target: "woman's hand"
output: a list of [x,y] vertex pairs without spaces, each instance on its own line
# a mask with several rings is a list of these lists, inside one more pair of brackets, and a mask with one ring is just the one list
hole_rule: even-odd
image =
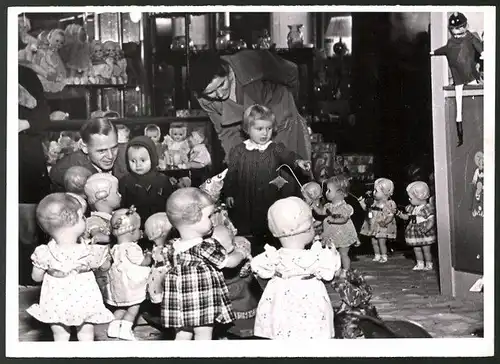
[[297,166],[303,170],[304,171],[309,172],[311,169],[311,161],[307,160],[302,160],[300,159],[296,161]]
[[234,205],[234,198],[232,197],[227,197],[226,200],[226,204],[228,208],[232,208]]

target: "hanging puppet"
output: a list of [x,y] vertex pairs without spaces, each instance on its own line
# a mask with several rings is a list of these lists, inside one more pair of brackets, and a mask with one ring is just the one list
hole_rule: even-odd
[[472,181],[473,186],[472,213],[473,217],[484,217],[483,204],[484,178],[483,151],[477,151],[474,157],[474,161],[477,167],[474,173]]
[[448,28],[452,36],[448,40],[446,45],[430,52],[431,55],[440,56],[445,55],[452,74],[456,95],[456,124],[458,140],[457,146],[461,146],[463,142],[462,106],[463,86],[469,84],[477,84],[480,79],[480,74],[476,66],[477,62],[477,54],[480,54],[482,59],[483,48],[483,44],[479,37],[471,33],[468,29],[468,24],[467,19],[463,13],[455,12],[449,17],[448,24]]

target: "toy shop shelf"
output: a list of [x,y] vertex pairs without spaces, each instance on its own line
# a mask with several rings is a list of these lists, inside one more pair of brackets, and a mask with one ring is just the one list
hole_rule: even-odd
[[69,84],[65,87],[81,89],[104,89],[108,88],[119,89],[134,89],[140,85],[118,84]]
[[[134,125],[141,124],[145,125],[148,124],[156,124],[160,126],[174,122],[183,122],[187,123],[204,122],[208,122],[211,120],[206,116],[178,117],[142,117],[138,117],[130,118],[120,118],[112,119],[114,124]],[[89,120],[83,119],[74,119],[70,120],[52,121],[48,129],[49,130],[59,131],[60,130],[79,130],[82,125]]]
[[[463,89],[463,95],[464,97],[471,96],[484,96],[484,89],[483,85],[465,85]],[[445,86],[446,87],[443,87],[445,99],[447,97],[454,97],[456,96],[455,87],[453,86]]]
[[[484,85],[464,85],[463,90],[482,90],[484,89]],[[449,85],[443,87],[443,90],[448,91],[453,91],[455,90],[455,86],[451,85]]]

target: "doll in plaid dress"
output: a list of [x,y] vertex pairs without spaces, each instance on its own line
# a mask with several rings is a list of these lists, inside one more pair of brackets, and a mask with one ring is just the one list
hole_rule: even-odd
[[405,239],[407,244],[413,248],[417,263],[412,270],[432,270],[433,266],[431,250],[431,244],[436,243],[435,218],[435,210],[434,205],[428,202],[430,195],[430,191],[428,186],[425,182],[419,181],[415,181],[408,185],[406,190],[409,197],[410,204],[405,209],[406,213],[398,212],[397,216],[402,219],[409,221],[405,231]]
[[215,207],[209,195],[197,188],[187,187],[179,189],[172,194],[167,201],[166,210],[169,221],[178,230],[180,238],[172,241],[167,248],[167,261],[169,268],[165,278],[165,287],[162,305],[162,325],[167,328],[174,328],[176,332],[176,340],[211,340],[213,335],[213,328],[216,323],[225,324],[232,322],[235,318],[231,305],[228,289],[221,269],[228,267],[237,267],[248,254],[233,246],[230,241],[219,241],[213,238],[206,238],[213,231],[213,225],[210,217],[214,213]]

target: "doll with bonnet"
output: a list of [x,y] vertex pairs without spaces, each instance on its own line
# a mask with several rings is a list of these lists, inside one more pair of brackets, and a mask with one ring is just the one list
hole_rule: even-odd
[[189,142],[191,146],[191,150],[189,154],[189,168],[197,169],[198,168],[203,168],[211,164],[211,157],[209,152],[205,144],[205,138],[204,134],[202,130],[193,130],[189,138]]
[[111,79],[111,84],[124,84],[126,81],[126,60],[120,56],[120,51],[121,51],[117,42],[116,42],[110,40],[103,43],[103,47],[105,62],[112,68]]
[[397,207],[395,202],[391,198],[394,192],[394,184],[390,179],[384,178],[379,178],[374,182],[373,202],[368,204],[364,197],[359,200],[360,205],[366,212],[366,217],[359,233],[371,238],[374,255],[373,261],[383,263],[387,263],[387,239],[396,239],[397,229],[395,215],[397,211]]
[[168,165],[174,168],[178,168],[182,169],[187,167],[187,164],[189,160],[188,156],[190,151],[187,133],[187,125],[184,123],[175,122],[170,125],[168,134],[165,137],[163,143],[166,147],[165,156]]
[[39,74],[37,74],[46,92],[59,92],[64,88],[67,82],[67,74],[65,65],[59,53],[65,42],[65,35],[62,29],[55,28],[50,31],[47,36],[48,43],[48,47],[43,54],[43,56],[40,60],[40,67],[48,73],[55,73],[56,77],[56,81],[51,81]]
[[105,57],[103,45],[101,41],[97,40],[93,40],[90,44],[91,62],[91,67],[89,75],[89,83],[94,84],[103,84],[108,83],[108,80],[110,80],[112,75],[113,69],[112,65],[106,62]]
[[155,244],[152,250],[152,266],[147,285],[147,291],[150,301],[155,304],[161,303],[164,291],[164,281],[167,271],[165,245],[172,226],[165,212],[159,212],[150,216],[146,221],[144,225],[144,230],[146,235],[149,240],[154,242]]
[[421,181],[416,181],[409,184],[406,189],[409,198],[410,204],[405,208],[405,212],[400,212],[396,215],[402,219],[408,221],[405,231],[405,240],[408,245],[413,248],[417,263],[412,270],[433,270],[433,264],[431,250],[431,245],[436,242],[435,219],[435,208],[433,204],[429,203],[430,190],[427,184]]
[[107,304],[115,307],[114,315],[116,319],[110,323],[107,331],[108,337],[131,341],[136,341],[132,328],[139,312],[140,305],[146,298],[146,285],[150,273],[151,251],[144,254],[137,242],[142,237],[140,217],[133,206],[128,209],[121,209],[114,211],[111,220],[112,233],[116,238],[117,243],[111,250],[113,264],[108,272],[109,280],[104,299]]
[[323,282],[332,280],[336,271],[340,268],[340,257],[334,246],[332,249],[322,248],[321,243],[315,241],[309,250],[304,249],[313,242],[314,235],[313,220],[311,208],[301,199],[297,197],[289,197],[277,201],[270,207],[267,214],[269,229],[274,236],[279,239],[282,247],[278,250],[268,245],[265,246],[265,251],[252,259],[251,266],[255,274],[264,279],[270,280],[266,286],[257,308],[254,332],[256,336],[274,339],[330,339],[334,337],[334,314],[328,293]]

